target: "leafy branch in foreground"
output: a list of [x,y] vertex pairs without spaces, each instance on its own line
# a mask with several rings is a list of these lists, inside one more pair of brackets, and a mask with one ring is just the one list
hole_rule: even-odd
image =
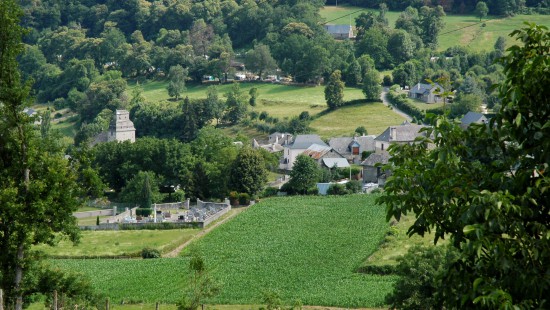
[[[502,108],[488,125],[472,126],[466,130],[461,130],[458,125],[443,118],[433,120],[433,128],[427,129],[427,137],[412,145],[399,145],[391,148],[392,158],[386,169],[391,169],[393,174],[386,184],[385,193],[377,202],[387,204],[387,219],[394,217],[399,220],[402,215],[412,212],[418,217],[407,233],[422,235],[435,230],[434,242],[449,236],[452,245],[459,251],[459,260],[444,272],[444,285],[439,288],[446,308],[508,308],[516,306],[526,308],[548,308],[550,261],[550,179],[548,175],[550,159],[550,87],[550,34],[546,27],[529,24],[526,28],[515,31],[511,34],[523,42],[522,46],[512,46],[501,61],[505,68],[506,80],[499,86]],[[429,147],[432,142],[436,148]]]

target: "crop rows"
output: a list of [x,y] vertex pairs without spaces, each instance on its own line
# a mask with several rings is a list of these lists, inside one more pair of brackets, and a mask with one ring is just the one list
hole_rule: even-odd
[[268,199],[244,212],[234,219],[211,232],[176,259],[142,260],[118,260],[56,261],[65,268],[84,271],[91,276],[93,285],[117,301],[175,302],[179,299],[187,277],[187,255],[192,251],[199,253],[205,258],[208,270],[221,285],[220,294],[209,300],[210,303],[227,304],[258,304],[264,291],[277,291],[286,303],[299,299],[303,304],[348,307],[368,307],[383,305],[384,296],[392,289],[395,277],[358,274],[354,270],[378,247],[387,229],[383,207],[375,205],[373,196],[358,195],[341,197],[291,197]]

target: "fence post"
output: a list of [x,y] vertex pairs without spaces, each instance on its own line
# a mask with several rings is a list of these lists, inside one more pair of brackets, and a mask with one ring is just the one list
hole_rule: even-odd
[[57,292],[55,289],[53,292],[53,310],[57,310],[58,308],[58,297]]
[[0,289],[0,310],[4,310],[3,295],[3,291],[4,290]]

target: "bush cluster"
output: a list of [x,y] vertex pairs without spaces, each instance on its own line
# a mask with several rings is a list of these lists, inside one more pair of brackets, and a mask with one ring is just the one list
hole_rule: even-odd
[[142,249],[141,254],[142,258],[145,259],[160,258],[161,256],[161,254],[159,250],[152,248],[147,247]]
[[424,112],[409,103],[406,94],[400,94],[395,91],[393,87],[388,93],[387,97],[391,104],[400,110],[414,118],[418,120],[418,121],[422,121],[425,117]]

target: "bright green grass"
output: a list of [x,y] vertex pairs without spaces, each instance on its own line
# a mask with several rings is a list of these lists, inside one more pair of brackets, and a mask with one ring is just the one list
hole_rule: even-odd
[[[403,216],[399,222],[394,222],[394,226],[391,227],[392,234],[386,236],[382,244],[377,251],[364,262],[364,265],[393,265],[397,264],[397,258],[405,255],[410,248],[416,245],[433,246],[434,233],[428,233],[423,237],[416,235],[409,237],[407,234],[409,227],[413,225],[416,219],[414,215],[410,214],[406,216]],[[439,240],[437,245],[446,244],[445,240]]]
[[439,50],[444,50],[452,46],[464,46],[476,51],[487,51],[492,50],[496,41],[499,36],[504,36],[507,40],[507,46],[517,43],[509,35],[513,30],[525,27],[524,22],[527,21],[532,22],[550,27],[550,17],[542,15],[518,15],[507,18],[502,18],[490,17],[485,22],[486,26],[482,27],[479,23],[479,19],[474,16],[456,15],[449,15],[445,17],[446,26],[441,32],[439,39]]
[[[377,10],[368,9],[360,7],[350,6],[344,5],[346,6],[339,5],[338,7],[332,6],[326,6],[320,10],[320,14],[325,20],[329,24],[350,24],[350,17],[351,19],[351,24],[355,26],[355,18],[359,16],[361,13],[365,13],[368,11],[374,12],[377,16],[378,12]],[[386,14],[390,27],[394,27],[396,21],[399,16],[400,12],[388,11]]]
[[401,116],[395,113],[390,109],[379,102],[365,103],[346,106],[326,114],[316,119],[311,123],[311,127],[321,136],[326,138],[340,136],[352,135],[357,127],[364,126],[367,130],[368,134],[372,134],[377,135],[383,132],[389,126],[396,125],[402,123],[405,119]]
[[[276,290],[287,304],[298,298],[306,305],[353,307],[381,306],[385,296],[391,289],[396,277],[366,275],[355,273],[356,269],[377,247],[389,227],[385,221],[384,208],[373,203],[376,196],[355,195],[335,197],[288,197],[267,199],[245,211],[237,217],[209,233],[187,250],[199,253],[205,258],[206,264],[214,279],[222,284],[219,295],[206,301],[210,304],[258,304],[265,290]],[[174,259],[136,260],[57,260],[52,262],[66,269],[83,272],[89,276],[94,287],[110,296],[113,304],[121,300],[172,303],[178,300],[187,277],[188,256]]]
[[410,99],[409,98],[409,103],[417,108],[422,111],[424,111],[430,109],[440,108],[444,106],[444,103],[436,103],[428,104],[420,100]]
[[[150,247],[155,248],[161,251],[170,249],[190,239],[199,232],[199,229],[184,229],[180,230],[147,230],[125,231],[82,231],[81,240],[80,245],[74,246],[69,240],[62,240],[56,247],[44,246],[37,247],[47,254],[53,256],[127,256],[136,255],[145,247]],[[92,223],[95,224],[95,216]]]
[[[438,49],[441,51],[453,46],[464,46],[476,51],[488,51],[492,50],[496,41],[499,36],[506,37],[508,46],[515,43],[513,39],[508,36],[513,30],[526,26],[522,23],[526,21],[532,22],[550,27],[550,17],[543,15],[517,15],[512,17],[504,18],[489,16],[487,20],[484,20],[486,26],[482,27],[478,18],[473,15],[448,15],[444,17],[445,25],[444,29],[440,32]],[[348,14],[353,13],[351,16],[351,21],[354,26],[356,16],[368,10],[363,8],[351,6],[326,6],[320,11],[320,15],[328,21],[340,18],[329,23],[336,24],[349,24],[350,20]],[[399,16],[400,12],[388,11],[387,16],[391,28],[395,27],[395,22]]]

